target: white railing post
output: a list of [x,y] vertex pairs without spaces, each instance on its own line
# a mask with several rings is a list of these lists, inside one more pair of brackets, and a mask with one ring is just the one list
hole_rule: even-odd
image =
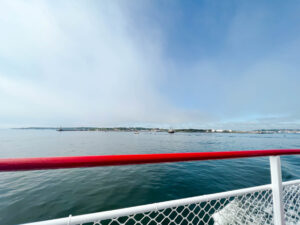
[[271,180],[272,186],[273,206],[274,224],[277,225],[285,225],[284,211],[283,207],[282,194],[282,181],[281,168],[280,157],[278,156],[270,156],[270,162]]

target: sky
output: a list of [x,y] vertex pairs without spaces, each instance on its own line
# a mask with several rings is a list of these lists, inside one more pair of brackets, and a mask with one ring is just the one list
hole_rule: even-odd
[[132,1],[105,0],[73,1],[17,1],[2,0],[0,4],[0,127],[49,126],[96,126],[100,127],[135,126],[189,128],[245,129],[278,128],[300,128],[300,106],[299,102],[300,90],[300,1],[229,1],[204,0],[198,1],[178,1],[174,0]]

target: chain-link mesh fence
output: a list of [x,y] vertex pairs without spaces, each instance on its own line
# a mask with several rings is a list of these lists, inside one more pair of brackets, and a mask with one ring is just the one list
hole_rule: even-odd
[[[78,216],[38,222],[31,224],[38,225],[103,225],[214,225],[253,225],[274,224],[273,219],[273,202],[271,185],[265,185],[244,189],[196,197],[177,200],[128,208]],[[283,183],[283,188],[282,195],[284,212],[286,225],[300,225],[300,180],[296,180]]]
[[283,201],[285,213],[286,225],[295,224],[300,224],[300,183],[296,184],[285,185],[283,188]]
[[[260,225],[265,224],[273,224],[273,213],[272,192],[271,188],[247,193],[241,195],[222,197],[210,200],[190,204],[180,205],[173,207],[129,215],[96,221],[90,224],[97,225],[209,225],[213,224],[218,225],[239,225],[256,224]],[[295,184],[291,184],[283,186],[283,197],[285,216],[287,225],[294,224],[300,224],[300,183]]]
[[205,202],[201,202],[188,205],[179,206],[141,214],[137,214],[110,219],[102,221],[95,221],[93,225],[159,225],[157,224],[166,225],[201,225],[208,224],[206,225],[214,224],[218,225],[241,224],[272,224],[272,194],[270,189],[266,191],[262,191],[246,194],[241,196],[222,198]]

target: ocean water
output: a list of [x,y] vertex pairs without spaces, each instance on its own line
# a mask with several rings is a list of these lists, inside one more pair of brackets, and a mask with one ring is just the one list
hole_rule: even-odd
[[[248,187],[270,183],[269,162],[267,157],[260,158],[210,161],[127,166],[97,168],[69,169],[0,173],[0,224],[15,224],[56,218],[114,209],[200,195]],[[8,130],[2,129],[0,133],[0,158],[14,157],[67,156],[154,153],[185,152],[197,152],[235,150],[266,149],[300,148],[300,134],[233,134],[177,133],[173,134],[148,132],[136,134],[127,132],[59,132],[52,130]],[[283,180],[286,181],[300,178],[300,156],[284,156],[282,157]]]

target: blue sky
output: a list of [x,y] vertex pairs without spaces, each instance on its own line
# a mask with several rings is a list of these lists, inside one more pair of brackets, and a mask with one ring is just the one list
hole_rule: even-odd
[[0,127],[33,126],[143,126],[245,129],[268,128],[300,128],[300,105],[298,99],[300,95],[300,62],[300,1],[294,1],[144,1],[0,1]]

